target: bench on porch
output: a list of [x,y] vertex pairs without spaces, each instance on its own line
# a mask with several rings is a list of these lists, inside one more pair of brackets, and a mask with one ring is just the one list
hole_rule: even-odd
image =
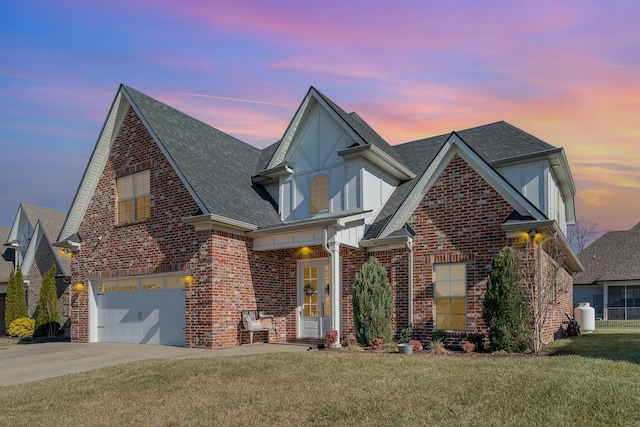
[[262,332],[277,331],[273,315],[266,315],[262,314],[257,310],[241,310],[241,325],[240,332],[248,332],[250,344],[253,345],[253,337],[255,332]]

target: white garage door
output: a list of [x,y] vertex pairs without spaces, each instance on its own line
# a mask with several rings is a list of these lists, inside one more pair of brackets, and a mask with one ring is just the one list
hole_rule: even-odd
[[97,339],[101,342],[156,344],[185,346],[185,304],[184,281],[183,276],[146,276],[141,278],[112,279],[98,282],[96,298],[97,314]]

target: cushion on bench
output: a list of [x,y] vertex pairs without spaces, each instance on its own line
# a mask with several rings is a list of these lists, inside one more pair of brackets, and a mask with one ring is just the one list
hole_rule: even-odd
[[262,324],[260,320],[253,320],[250,315],[246,314],[243,317],[243,324],[245,329],[250,331],[253,330],[262,330],[263,328]]

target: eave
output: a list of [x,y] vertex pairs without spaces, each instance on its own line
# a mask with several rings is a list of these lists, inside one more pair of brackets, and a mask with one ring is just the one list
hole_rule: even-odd
[[278,234],[288,232],[319,229],[326,227],[340,228],[345,227],[349,224],[358,221],[362,221],[371,215],[371,211],[365,211],[345,215],[319,218],[280,225],[268,228],[252,231],[247,234],[250,237],[260,237],[272,234]]
[[81,243],[79,242],[74,241],[70,240],[61,240],[51,244],[53,245],[51,246],[58,248],[65,250],[65,249],[70,252],[74,252],[78,251],[81,247]]
[[379,167],[386,172],[390,174],[397,179],[401,181],[406,181],[414,178],[415,174],[406,167],[376,146],[371,144],[364,145],[360,145],[342,150],[337,153],[346,160],[353,159],[364,159]]
[[194,226],[196,231],[211,230],[215,230],[226,231],[234,233],[240,232],[244,233],[256,230],[257,229],[257,225],[213,214],[205,214],[182,218],[182,221],[186,224]]
[[507,238],[518,238],[525,235],[529,235],[532,232],[551,238],[560,239],[560,243],[562,251],[565,256],[564,260],[567,267],[573,273],[584,271],[583,266],[571,248],[569,243],[555,220],[526,220],[522,221],[512,221],[506,222],[501,225],[502,230],[506,233]]
[[252,182],[263,185],[273,183],[278,183],[280,176],[286,176],[291,175],[294,171],[292,167],[286,162],[272,168],[261,171],[256,176],[252,177]]

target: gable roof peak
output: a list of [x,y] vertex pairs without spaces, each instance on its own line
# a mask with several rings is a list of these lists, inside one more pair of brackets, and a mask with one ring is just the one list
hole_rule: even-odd
[[303,122],[308,112],[314,105],[311,101],[312,99],[321,105],[339,121],[345,125],[357,140],[361,141],[363,145],[368,145],[375,146],[388,157],[403,168],[407,169],[403,161],[394,148],[385,140],[364,120],[355,112],[348,113],[341,107],[314,86],[311,85],[307,93],[286,130],[276,149],[273,153],[264,169],[268,169],[281,163],[289,148],[292,140],[299,127],[299,123]]

